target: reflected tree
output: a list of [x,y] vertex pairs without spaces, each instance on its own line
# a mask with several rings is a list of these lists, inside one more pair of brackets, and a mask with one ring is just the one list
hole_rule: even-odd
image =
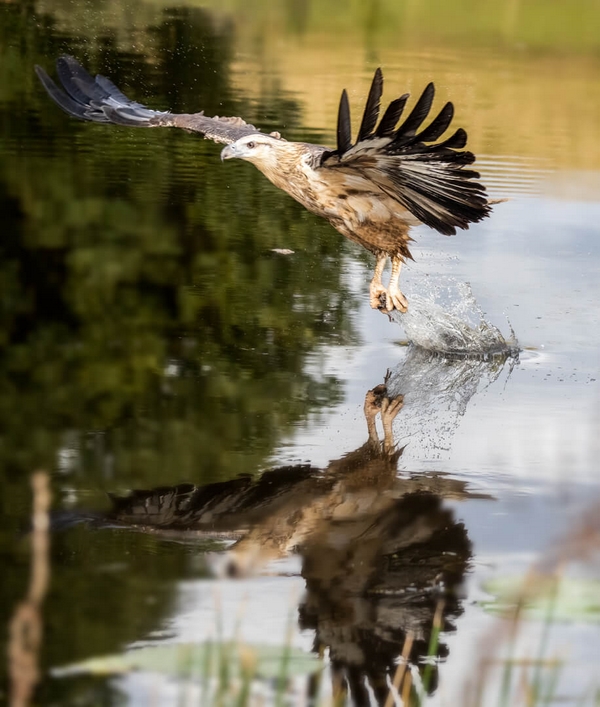
[[[8,225],[0,267],[3,285],[0,418],[4,432],[1,457],[20,474],[38,465],[55,469],[58,450],[75,447],[78,470],[94,473],[88,462],[101,447],[106,452],[100,466],[110,462],[126,483],[165,480],[172,471],[180,478],[192,470],[197,477],[226,476],[256,468],[288,425],[315,407],[338,400],[339,384],[331,378],[308,376],[304,371],[305,355],[318,343],[352,340],[349,318],[353,301],[340,282],[341,256],[339,238],[248,170],[223,169],[214,147],[187,135],[97,129],[64,120],[45,99],[35,84],[18,80],[61,49],[76,51],[79,39],[53,35],[51,19],[5,4],[6,23],[0,23],[0,52],[16,67],[6,78],[6,100],[0,103],[0,116],[7,129],[0,180],[1,210]],[[258,105],[248,105],[228,87],[231,31],[200,10],[167,10],[146,32],[156,50],[152,55],[117,49],[101,31],[87,49],[93,64],[120,67],[114,75],[127,86],[123,70],[165,105],[204,105],[210,111],[243,112],[256,120],[293,124],[301,111],[287,98],[265,94]],[[10,42],[13,31],[26,39],[19,53]],[[297,251],[289,258],[270,252],[278,246]]]

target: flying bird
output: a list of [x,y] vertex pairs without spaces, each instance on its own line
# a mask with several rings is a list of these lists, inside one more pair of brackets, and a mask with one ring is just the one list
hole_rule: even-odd
[[[410,256],[410,227],[425,224],[445,235],[452,235],[489,215],[490,203],[476,171],[467,167],[475,161],[474,153],[464,150],[468,136],[461,127],[444,140],[439,140],[449,127],[454,113],[453,103],[447,102],[427,127],[422,127],[430,112],[435,92],[433,83],[429,83],[406,118],[398,125],[410,94],[405,94],[391,102],[379,121],[383,82],[381,68],[375,71],[356,141],[352,140],[349,103],[346,89],[342,93],[338,112],[336,149],[308,143],[287,141],[278,133],[265,134],[239,117],[207,117],[204,113],[180,114],[153,110],[129,99],[108,79],[99,74],[94,78],[72,57],[65,55],[56,60],[57,73],[63,89],[59,88],[40,66],[35,67],[38,76],[51,98],[68,114],[82,120],[133,127],[179,127],[226,145],[221,152],[221,160],[237,158],[253,163],[271,182],[294,198],[310,211],[328,220],[334,228],[375,255],[376,261],[374,276],[370,284],[370,304],[374,309],[407,311],[408,303],[399,288],[401,266]],[[388,257],[391,261],[391,274],[387,288],[383,285],[382,277]]]

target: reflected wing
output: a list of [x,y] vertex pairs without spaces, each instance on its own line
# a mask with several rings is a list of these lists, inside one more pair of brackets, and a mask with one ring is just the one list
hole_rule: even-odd
[[109,123],[133,127],[154,127],[173,126],[200,133],[216,142],[229,144],[247,135],[259,133],[258,129],[238,117],[207,117],[202,112],[194,114],[175,114],[148,109],[141,104],[130,100],[108,79],[99,75],[94,78],[72,57],[63,54],[56,62],[57,73],[63,88],[59,88],[40,66],[34,67],[38,76],[49,95],[66,113],[79,119],[100,123]]
[[119,521],[140,525],[176,529],[201,529],[205,527],[216,531],[227,530],[247,530],[250,518],[256,524],[257,518],[265,519],[277,509],[278,503],[293,496],[304,482],[314,480],[315,494],[320,490],[321,474],[320,470],[305,464],[277,468],[266,471],[258,479],[248,475],[225,481],[199,486],[188,484],[144,490],[135,490],[125,497],[110,496],[113,506],[112,517]]
[[426,128],[420,129],[430,111],[435,91],[432,82],[428,85],[408,116],[400,126],[396,127],[409,96],[405,94],[391,103],[378,124],[383,82],[381,70],[377,69],[371,87],[356,143],[352,144],[350,114],[346,90],[342,94],[338,115],[337,136],[337,150],[324,153],[320,168],[336,170],[349,177],[348,183],[361,189],[372,191],[374,185],[408,209],[422,222],[447,235],[456,234],[456,227],[466,229],[470,223],[479,221],[488,215],[490,210],[484,186],[478,182],[479,172],[464,167],[476,161],[472,152],[462,151],[467,141],[467,134],[461,127],[444,141],[436,142],[450,126],[454,111],[453,104],[448,102]]

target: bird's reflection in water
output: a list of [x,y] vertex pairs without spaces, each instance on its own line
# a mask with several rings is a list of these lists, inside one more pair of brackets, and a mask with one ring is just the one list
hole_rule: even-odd
[[[440,476],[398,479],[397,462],[400,452],[394,450],[391,423],[401,408],[401,398],[389,399],[385,386],[379,386],[366,395],[365,409],[370,438],[363,447],[331,465],[343,477],[338,490],[341,502],[336,515],[318,525],[302,547],[302,575],[306,581],[306,595],[300,607],[300,624],[302,628],[315,630],[315,650],[329,649],[335,693],[342,698],[348,691],[355,705],[371,705],[373,694],[378,704],[385,704],[400,655],[410,635],[409,664],[422,672],[429,647],[437,606],[443,607],[441,629],[454,630],[452,620],[460,614],[460,590],[471,553],[471,546],[464,525],[454,520],[452,511],[443,507],[443,498],[467,496],[464,484]],[[385,439],[377,440],[375,417],[380,410]],[[437,669],[434,665],[428,687],[431,692],[437,687]],[[446,645],[438,644],[434,658],[444,658],[447,653]],[[343,504],[347,512],[339,513]]]
[[[344,702],[346,695],[354,704],[385,703],[407,637],[412,641],[408,664],[413,671],[424,672],[437,607],[443,606],[441,629],[452,631],[454,619],[461,613],[460,589],[472,553],[465,526],[456,519],[443,500],[473,497],[463,482],[440,474],[398,475],[398,461],[403,451],[394,444],[392,423],[403,407],[403,395],[389,396],[387,380],[367,393],[364,408],[369,437],[361,447],[319,469],[307,465],[284,467],[265,472],[259,478],[245,477],[205,486],[183,485],[133,493],[114,500],[113,521],[129,524],[154,532],[219,535],[236,540],[225,553],[219,570],[230,576],[248,575],[291,553],[299,554],[307,590],[299,609],[300,628],[315,630],[314,650],[329,651],[336,691]],[[430,668],[429,692],[437,686],[437,667]],[[444,659],[448,650],[441,641],[433,658]],[[377,415],[382,419],[383,439],[377,434]]]

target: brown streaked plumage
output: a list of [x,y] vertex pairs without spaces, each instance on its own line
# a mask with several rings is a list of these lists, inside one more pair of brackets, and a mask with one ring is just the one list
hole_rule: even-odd
[[[489,215],[490,205],[478,173],[465,167],[475,162],[475,156],[464,149],[467,139],[466,132],[460,128],[444,141],[438,141],[451,124],[454,108],[449,101],[426,128],[420,129],[430,112],[434,95],[433,83],[428,85],[406,119],[398,126],[409,94],[392,101],[378,123],[384,76],[379,68],[375,73],[356,142],[352,142],[348,94],[343,90],[338,114],[337,149],[306,143],[288,142],[277,133],[266,134],[238,117],[206,117],[204,113],[176,114],[152,110],[130,100],[102,75],[92,78],[74,58],[62,55],[57,61],[57,73],[64,89],[60,89],[40,66],[36,66],[36,73],[50,96],[65,112],[79,119],[135,127],[179,127],[226,145],[221,154],[222,159],[239,158],[251,162],[272,182],[312,212],[328,220],[338,231],[374,254],[377,258],[374,276],[370,286],[370,301],[373,308],[406,311],[408,303],[398,286],[401,264],[409,257],[410,227],[423,223],[446,235],[452,235]],[[388,256],[391,260],[391,277],[387,288],[382,285],[382,276]]]

